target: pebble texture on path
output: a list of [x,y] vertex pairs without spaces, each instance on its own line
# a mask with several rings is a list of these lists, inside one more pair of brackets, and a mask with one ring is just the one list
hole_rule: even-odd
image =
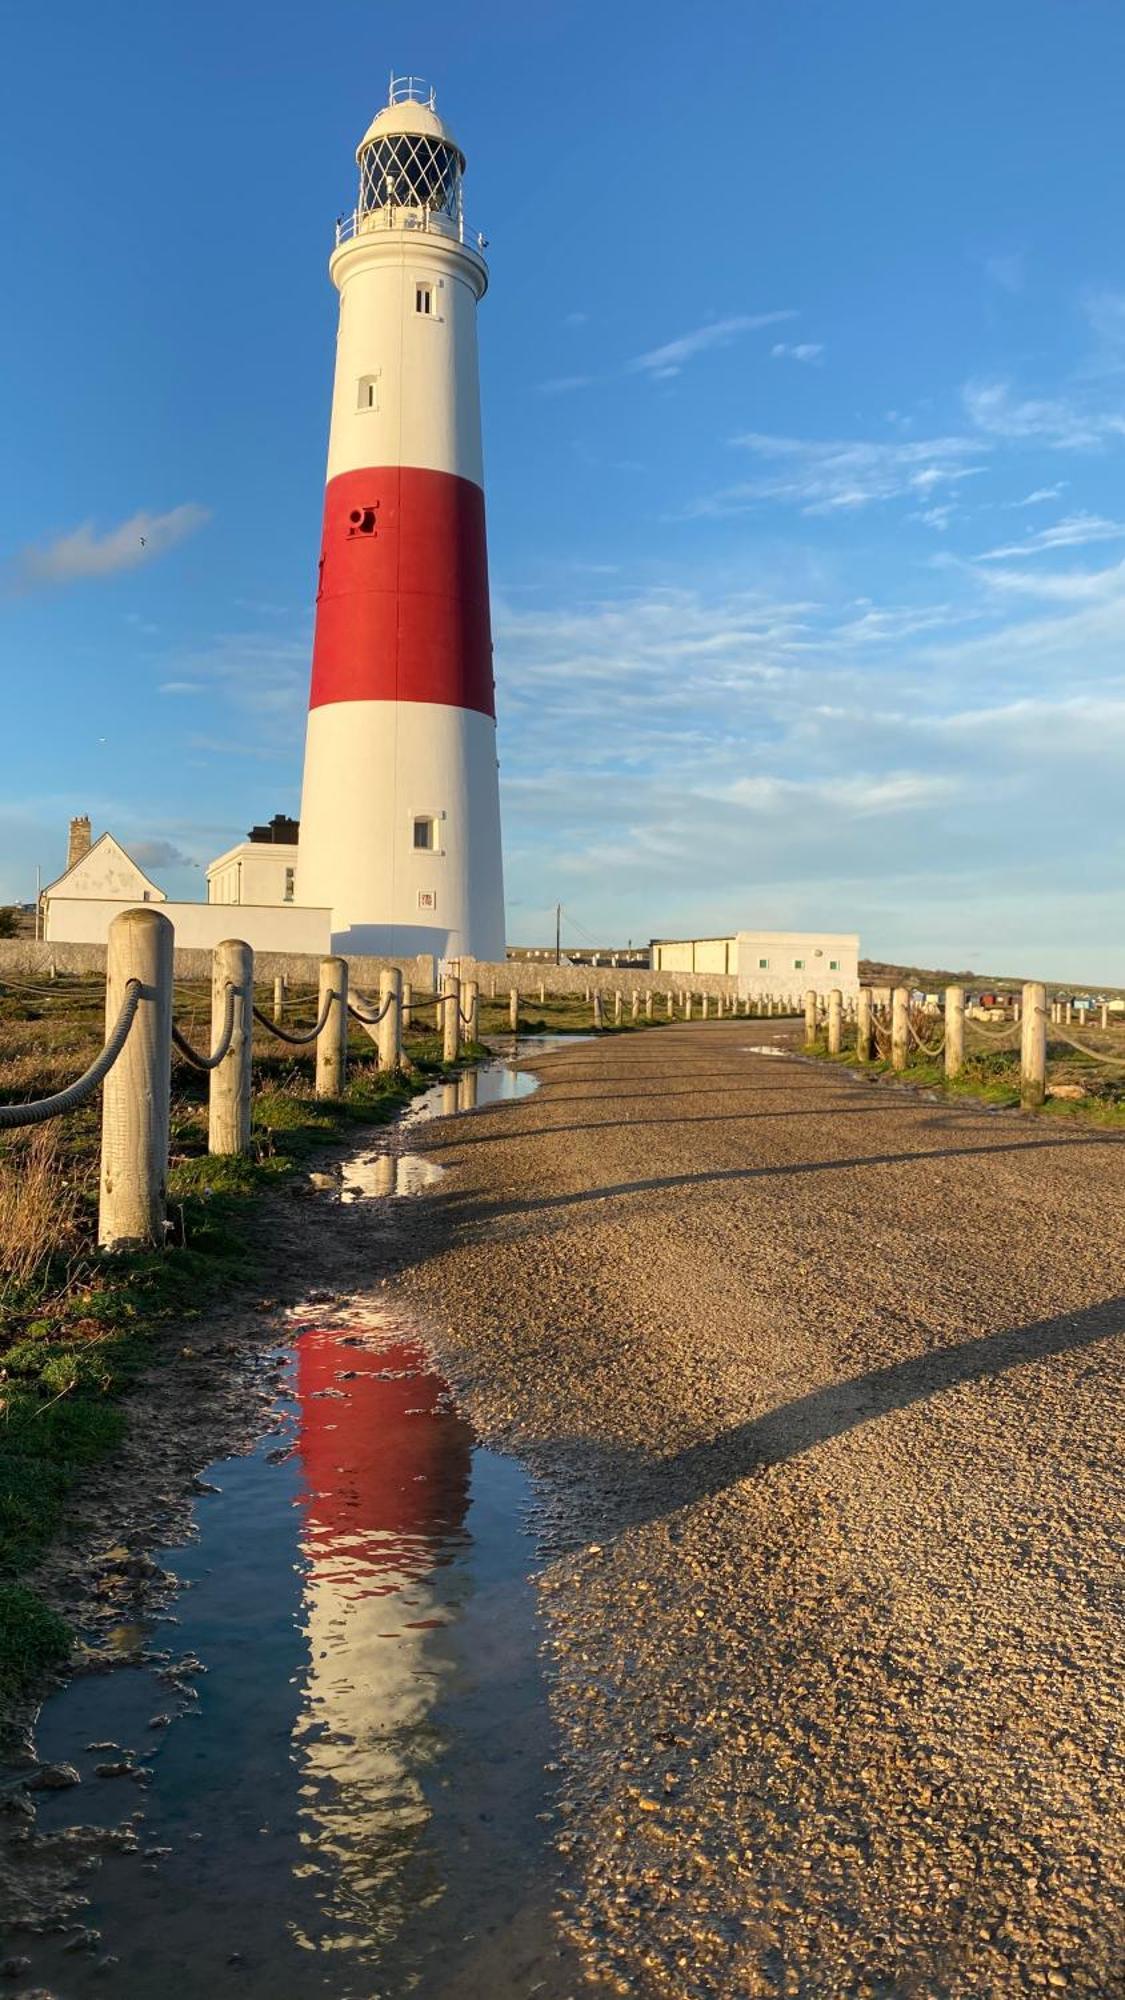
[[562,1752],[559,1841],[571,1873],[563,1920],[590,1971],[615,1991],[656,1996],[794,1995],[976,2000],[1028,1993],[1125,1994],[1122,1773],[1125,1295],[1125,1135],[942,1105],[861,1084],[827,1068],[748,1052],[772,1031],[725,1021],[587,1043],[532,1059],[544,1087],[526,1102],[432,1126],[421,1142],[451,1172],[418,1216],[417,1255],[405,1249],[400,1281],[423,1313],[480,1429],[562,1478],[573,1535],[548,1564],[541,1583]]

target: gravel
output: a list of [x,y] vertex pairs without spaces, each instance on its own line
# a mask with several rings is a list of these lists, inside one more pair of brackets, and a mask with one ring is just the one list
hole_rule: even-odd
[[1125,1993],[1125,1841],[1122,1834],[1123,1488],[1120,1415],[1125,1364],[1125,1138],[1050,1120],[947,1106],[855,1082],[837,1070],[748,1052],[789,1032],[723,1022],[623,1036],[530,1057],[544,1087],[531,1099],[429,1126],[411,1141],[451,1171],[387,1252],[485,1441],[520,1450],[557,1495],[540,1583],[559,1743],[557,1842],[565,1873],[558,1914],[589,1975],[611,1991],[657,1996],[975,1996]]

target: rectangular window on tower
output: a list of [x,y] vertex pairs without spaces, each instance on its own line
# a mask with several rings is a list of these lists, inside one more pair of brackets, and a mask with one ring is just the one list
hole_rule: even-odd
[[378,374],[372,374],[359,377],[358,388],[358,408],[362,411],[377,411],[379,407],[378,384]]
[[428,283],[419,282],[416,286],[416,312],[425,316],[432,316],[433,306],[433,295],[432,286]]
[[436,822],[431,816],[416,816],[413,822],[413,845],[416,851],[433,851],[436,846]]
[[295,890],[295,867],[286,867],[284,875],[284,891],[283,900],[287,903],[293,903]]

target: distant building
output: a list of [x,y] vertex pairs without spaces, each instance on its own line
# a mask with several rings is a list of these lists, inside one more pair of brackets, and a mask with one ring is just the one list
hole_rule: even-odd
[[[210,948],[233,935],[245,940],[256,951],[322,955],[330,946],[330,912],[325,908],[296,907],[292,898],[297,852],[297,822],[278,814],[267,825],[253,828],[249,839],[219,858],[207,871],[209,902],[172,902],[108,831],[92,841],[90,823],[84,815],[69,822],[67,870],[41,893],[42,937],[51,943],[104,944],[114,918],[137,905],[158,904],[174,926],[178,947]],[[230,904],[241,905],[237,918],[230,913]]]
[[651,946],[652,971],[687,976],[694,974],[724,974],[737,977],[739,996],[798,999],[809,988],[823,995],[838,987],[845,996],[858,993],[859,938],[857,934],[742,931],[729,936],[691,939],[653,939]]
[[228,850],[211,862],[206,871],[208,902],[214,904],[288,905],[294,904],[298,850],[299,822],[279,813],[265,825],[253,827],[247,839]]
[[42,891],[43,937],[50,941],[89,942],[91,924],[95,925],[99,942],[106,927],[94,913],[106,905],[113,916],[119,909],[141,903],[166,903],[165,893],[144,872],[109,831],[91,842],[89,819],[71,820],[68,848],[71,859],[65,872]]

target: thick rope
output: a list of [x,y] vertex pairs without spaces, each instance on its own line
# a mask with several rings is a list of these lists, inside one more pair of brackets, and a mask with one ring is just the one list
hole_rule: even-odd
[[941,1054],[945,1046],[946,1036],[944,1028],[940,1039],[935,1046],[924,1043],[908,1017],[907,1023],[909,1034],[920,1053],[928,1056],[935,1057]]
[[173,1022],[172,1029],[172,1039],[175,1046],[188,1062],[197,1069],[204,1072],[216,1070],[229,1052],[233,1038],[235,1023],[235,1002],[240,990],[228,981],[225,991],[225,1014],[218,1047],[208,1056],[201,1055]]
[[375,1026],[383,1019],[391,1007],[395,997],[394,993],[389,993],[378,1011],[373,1013],[364,1013],[349,998],[348,1011],[357,1021],[367,1027]]
[[[988,1046],[994,1051],[998,1052],[1019,1046],[1022,1036],[1022,1024],[1018,1023],[1004,1030],[1001,1034],[991,1033],[986,1038]],[[983,1053],[984,1049],[979,1043],[973,1051],[970,1045],[970,1032],[979,1028],[979,1023],[967,1020],[965,1024],[965,1033],[966,1049],[970,1052]]]
[[1060,1040],[1083,1055],[1096,1062],[1112,1067],[1125,1067],[1125,1057],[1098,1051],[1076,1040],[1061,1030],[1057,1024],[1052,1024],[1048,1029],[1048,1041]]
[[971,1029],[987,1039],[1002,1041],[1018,1032],[1021,1026],[1021,1022],[995,1024],[982,1022],[978,1017],[965,1015],[966,1029]]
[[331,991],[326,997],[319,1019],[313,1028],[304,1032],[291,1032],[272,1020],[254,1005],[252,1009],[253,1016],[267,1031],[285,1043],[295,1046],[307,1045],[315,1041],[324,1028],[337,995]]
[[43,1099],[24,1104],[0,1105],[0,1131],[42,1123],[73,1111],[88,1099],[113,1066],[125,1045],[144,989],[141,981],[132,978],[126,983],[125,995],[117,1020],[102,1050],[82,1076],[63,1090]]

